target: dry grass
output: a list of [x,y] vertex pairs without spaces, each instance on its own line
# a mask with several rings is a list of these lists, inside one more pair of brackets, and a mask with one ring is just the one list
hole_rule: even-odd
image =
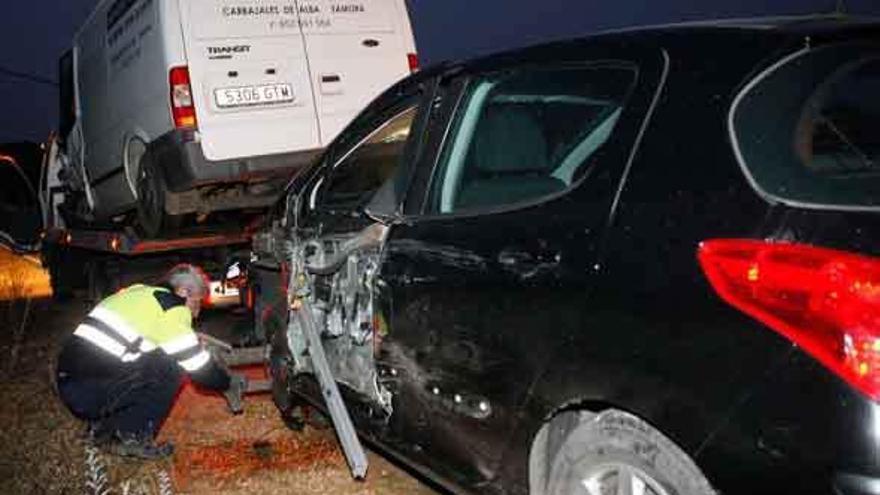
[[51,288],[48,272],[41,265],[39,260],[33,256],[19,256],[0,246],[0,301],[20,300],[27,298],[45,298],[51,296]]
[[32,327],[32,312],[35,298],[45,297],[51,293],[49,286],[48,275],[39,264],[39,261],[31,257],[16,256],[4,249],[0,249],[0,329],[4,335],[2,341],[8,345],[4,371],[8,374],[13,373],[18,364],[19,353],[26,334]]

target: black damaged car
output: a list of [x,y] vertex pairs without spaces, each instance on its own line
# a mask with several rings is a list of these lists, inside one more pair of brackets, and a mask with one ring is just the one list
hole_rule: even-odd
[[314,165],[294,179],[255,242],[251,279],[259,332],[271,343],[276,402],[286,415],[303,399],[322,405],[302,329],[303,300],[308,302],[332,370],[361,437],[455,492],[482,493],[681,495],[719,493],[834,493],[846,495],[880,493],[880,118],[880,25],[844,18],[713,23],[619,32],[550,44],[425,70],[390,88],[357,117]]

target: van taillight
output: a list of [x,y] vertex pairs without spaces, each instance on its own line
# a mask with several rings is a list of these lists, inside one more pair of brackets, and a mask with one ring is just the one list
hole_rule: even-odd
[[416,53],[407,53],[408,66],[411,73],[417,72],[419,69],[419,61],[418,57]]
[[169,73],[171,106],[174,123],[176,128],[194,128],[197,124],[188,68],[184,66],[171,68]]
[[880,400],[880,259],[829,249],[800,244],[738,239],[720,239],[701,242],[698,251],[698,258],[703,270],[715,291],[728,303],[786,337],[841,378],[874,400]]

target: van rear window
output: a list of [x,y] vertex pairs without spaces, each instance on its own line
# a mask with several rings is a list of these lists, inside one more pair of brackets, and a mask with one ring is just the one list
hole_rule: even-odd
[[771,199],[800,206],[852,209],[866,209],[880,206],[880,46],[847,44],[802,51],[781,62],[749,83],[737,99],[731,111],[731,134],[742,166],[757,190]]

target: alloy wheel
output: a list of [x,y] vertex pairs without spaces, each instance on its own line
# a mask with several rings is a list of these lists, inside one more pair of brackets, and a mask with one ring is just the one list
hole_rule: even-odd
[[655,479],[643,470],[629,464],[613,462],[601,464],[590,469],[580,477],[579,489],[576,493],[583,495],[673,495]]

